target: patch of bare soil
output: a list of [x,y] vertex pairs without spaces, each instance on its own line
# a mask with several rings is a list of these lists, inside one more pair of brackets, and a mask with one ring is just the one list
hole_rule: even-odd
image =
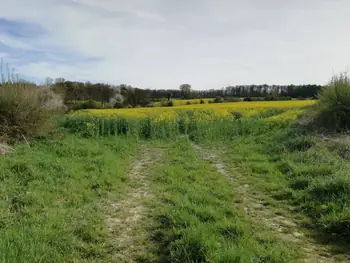
[[145,230],[144,219],[149,215],[150,211],[145,203],[153,197],[150,190],[148,178],[150,166],[160,161],[162,154],[159,149],[150,149],[144,146],[140,150],[134,161],[128,174],[130,182],[130,189],[123,199],[119,202],[110,204],[108,211],[106,220],[113,246],[113,251],[110,256],[110,262],[126,263],[137,262],[142,254],[144,253],[147,245],[148,239],[147,231]]
[[249,185],[243,175],[236,171],[234,173],[230,173],[218,156],[204,149],[198,145],[192,144],[194,151],[203,159],[207,161],[234,186],[240,197],[241,198],[240,203],[243,209],[252,220],[253,225],[256,224],[263,225],[263,227],[271,230],[275,235],[277,237],[284,241],[296,243],[302,251],[302,262],[309,263],[321,263],[350,262],[350,259],[346,255],[340,260],[334,257],[327,246],[318,243],[310,237],[303,233],[303,228],[298,224],[298,220],[292,216],[288,210],[281,212],[280,207],[278,210],[270,204],[266,202],[266,195],[255,189],[253,185]]

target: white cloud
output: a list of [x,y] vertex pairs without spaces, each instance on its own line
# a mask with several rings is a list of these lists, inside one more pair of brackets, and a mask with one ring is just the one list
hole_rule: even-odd
[[39,78],[62,76],[66,78],[99,80],[128,83],[142,87],[167,88],[175,88],[183,82],[189,82],[196,88],[216,88],[229,84],[268,83],[324,83],[334,68],[341,70],[350,63],[350,36],[346,34],[350,19],[347,12],[350,8],[350,2],[346,0],[328,1],[329,0],[289,1],[268,0],[264,1],[254,0],[247,1],[211,0],[176,1],[170,0],[38,0],[18,0],[14,1],[0,0],[0,17],[41,26],[47,32],[34,38],[17,38],[0,31],[0,41],[11,48],[24,50],[28,54],[32,52],[42,52],[41,56],[28,59],[24,57],[22,63],[16,66],[21,73]]

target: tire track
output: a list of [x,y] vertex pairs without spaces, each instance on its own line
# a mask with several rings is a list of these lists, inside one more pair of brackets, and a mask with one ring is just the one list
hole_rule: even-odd
[[106,218],[106,222],[112,243],[113,250],[109,258],[110,262],[127,263],[138,262],[143,253],[147,253],[148,234],[145,228],[145,219],[150,213],[149,209],[145,203],[153,198],[149,185],[148,177],[151,166],[162,159],[162,152],[158,149],[151,149],[143,145],[135,159],[128,174],[128,177],[130,181],[130,188],[124,199],[119,202],[110,204],[109,207]]
[[314,240],[303,234],[302,229],[298,224],[296,218],[286,216],[282,213],[277,214],[273,207],[269,206],[264,200],[264,194],[257,191],[253,186],[246,183],[244,177],[238,171],[233,174],[229,173],[224,164],[216,154],[207,151],[197,144],[192,143],[193,150],[204,160],[210,162],[212,166],[232,184],[237,192],[241,199],[240,202],[245,212],[252,220],[253,225],[262,225],[266,228],[270,229],[277,237],[287,242],[292,242],[297,244],[302,251],[302,263],[332,263],[341,262],[345,263],[350,262],[348,255],[344,255],[345,259],[339,260],[335,259],[334,257],[326,246],[319,244]]

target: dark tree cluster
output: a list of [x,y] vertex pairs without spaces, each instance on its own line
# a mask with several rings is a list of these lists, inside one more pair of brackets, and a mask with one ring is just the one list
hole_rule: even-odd
[[[80,101],[89,102],[98,102],[99,104],[95,103],[95,107],[114,107],[113,103],[118,103],[119,107],[127,107],[146,106],[150,104],[149,91],[147,90],[136,88],[129,85],[122,84],[117,86],[101,83],[97,83],[93,84],[89,82],[85,82],[87,83],[72,81],[67,81],[61,78],[59,78],[51,83],[48,83],[52,88],[55,93],[60,95],[66,105],[76,104]],[[89,106],[94,103],[88,103],[83,105]]]
[[[152,106],[152,102],[164,100],[179,99],[208,98],[224,98],[226,102],[233,98],[247,98],[246,102],[251,98],[264,98],[267,100],[273,99],[294,98],[314,98],[323,86],[317,85],[244,85],[229,86],[221,89],[199,90],[193,90],[190,84],[183,84],[177,89],[170,90],[166,89],[141,89],[123,84],[117,86],[101,83],[97,83],[93,84],[89,82],[84,83],[75,81],[68,81],[62,78],[54,80],[46,80],[50,84],[55,93],[61,95],[65,104],[67,105],[81,101],[87,101],[94,102],[96,107],[96,101],[102,107],[125,107]],[[87,106],[91,105],[93,103],[88,103]]]
[[52,84],[52,88],[56,94],[60,94],[63,99],[65,103],[73,101],[82,101],[91,100],[101,102],[102,104],[107,103],[113,98],[118,91],[118,87],[102,83],[97,83],[93,84],[89,82],[83,83],[84,82],[67,81],[63,79],[59,78]]
[[244,85],[230,86],[223,88],[219,89],[201,90],[192,90],[188,91],[183,89],[183,85],[177,90],[149,90],[149,93],[152,100],[159,100],[163,98],[167,98],[169,93],[172,94],[172,98],[181,99],[201,98],[232,97],[237,97],[241,98],[246,97],[262,97],[273,96],[280,97],[303,98],[316,98],[316,96],[322,87],[322,86],[313,84],[309,85],[265,85]]

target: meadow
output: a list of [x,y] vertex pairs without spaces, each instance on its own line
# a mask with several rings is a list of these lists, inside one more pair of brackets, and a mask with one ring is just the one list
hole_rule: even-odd
[[174,107],[80,110],[58,118],[58,128],[49,137],[38,137],[29,147],[25,144],[17,146],[14,152],[2,158],[0,164],[2,172],[0,192],[5,198],[1,202],[1,228],[0,253],[6,262],[181,262],[243,263],[260,262],[282,263],[287,262],[349,262],[346,246],[350,239],[349,172],[349,147],[338,137],[322,137],[299,124],[301,117],[314,107],[315,100],[285,101],[179,105]]

